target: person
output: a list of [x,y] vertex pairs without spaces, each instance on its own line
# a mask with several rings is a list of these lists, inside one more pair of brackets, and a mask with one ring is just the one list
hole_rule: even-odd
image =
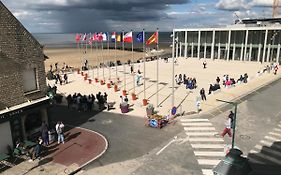
[[278,70],[278,65],[276,64],[274,68],[274,75],[276,75]]
[[216,81],[218,85],[220,83],[220,79],[217,75]]
[[206,98],[205,91],[203,87],[200,91],[200,93],[202,101],[204,101],[205,100],[206,102]]
[[203,69],[205,69],[207,64],[207,62],[205,60],[203,63]]
[[133,66],[132,64],[130,68],[131,74],[132,74],[134,70]]
[[36,143],[36,145],[34,149],[33,156],[32,155],[33,159],[32,157],[33,160],[37,158],[40,159],[40,155],[42,150],[42,146],[43,140],[42,141],[41,137],[39,137]]
[[225,123],[225,127],[222,133],[221,134],[222,138],[223,137],[226,135],[224,134],[228,134],[230,138],[231,136],[232,138],[232,135],[231,131],[234,115],[234,114],[231,110],[230,113],[227,117],[227,121]]
[[58,135],[58,144],[60,144],[62,142],[64,145],[64,137],[63,133],[64,125],[60,120],[59,123],[58,121],[55,127],[56,131]]
[[58,62],[56,62],[55,65],[55,71],[59,70],[58,69]]
[[44,120],[41,127],[41,129],[42,137],[44,145],[47,146],[49,145],[49,139],[48,130],[48,126]]
[[199,115],[200,109],[200,105],[201,103],[199,99],[196,100],[196,106],[197,112]]
[[68,77],[66,73],[64,75],[64,81],[66,85],[68,82]]

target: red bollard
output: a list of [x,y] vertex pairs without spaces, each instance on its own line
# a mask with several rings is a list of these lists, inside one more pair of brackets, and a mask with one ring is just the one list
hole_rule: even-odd
[[92,83],[92,79],[88,79],[90,85]]

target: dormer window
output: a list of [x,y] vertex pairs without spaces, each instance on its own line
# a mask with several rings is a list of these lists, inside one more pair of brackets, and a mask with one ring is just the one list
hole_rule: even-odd
[[27,69],[23,71],[23,87],[24,93],[33,93],[31,92],[36,91],[38,90],[38,86],[37,73],[36,68],[30,68],[32,69]]

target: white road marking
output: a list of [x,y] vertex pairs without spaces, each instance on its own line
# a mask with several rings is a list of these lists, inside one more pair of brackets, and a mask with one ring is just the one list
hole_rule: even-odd
[[210,123],[196,122],[192,123],[182,123],[183,126],[212,126],[212,124]]
[[221,138],[189,138],[189,141],[192,142],[223,142],[225,141]]
[[212,169],[202,169],[202,171],[203,175],[213,175],[214,174]]
[[198,163],[201,165],[213,165],[214,166],[218,164],[221,160],[217,159],[198,159]]
[[275,142],[276,141],[281,141],[280,139],[274,138],[276,137],[265,136],[266,139],[271,140]]
[[185,119],[183,118],[179,120],[182,122],[207,122],[210,120],[206,119]]
[[207,130],[211,131],[215,131],[215,128],[213,127],[184,127],[184,130],[189,131],[201,131],[199,130],[205,131],[209,131]]
[[281,134],[280,133],[270,132],[268,133],[271,135],[281,137]]
[[225,156],[225,153],[224,152],[216,151],[194,151],[195,156]]
[[223,144],[192,144],[190,145],[194,148],[223,148],[226,146]]
[[218,134],[218,132],[186,132],[186,135],[191,136],[215,136],[213,135]]

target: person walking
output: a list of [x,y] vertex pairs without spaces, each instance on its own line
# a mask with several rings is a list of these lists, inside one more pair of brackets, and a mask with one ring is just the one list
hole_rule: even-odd
[[207,62],[205,60],[203,63],[203,69],[205,69],[207,64]]
[[224,135],[227,134],[229,135],[229,137],[233,137],[232,136],[231,130],[233,122],[234,114],[231,110],[230,113],[227,117],[227,121],[225,123],[225,127],[222,133],[221,134],[222,137],[226,136]]
[[58,137],[58,144],[60,144],[62,142],[64,145],[64,137],[63,133],[64,125],[60,120],[59,123],[58,121],[55,127]]
[[48,130],[48,126],[44,120],[41,127],[41,133],[43,141],[43,144],[46,146],[50,145],[49,144],[49,139]]
[[203,102],[205,100],[206,102],[206,97],[204,88],[203,87],[200,91],[200,95]]

